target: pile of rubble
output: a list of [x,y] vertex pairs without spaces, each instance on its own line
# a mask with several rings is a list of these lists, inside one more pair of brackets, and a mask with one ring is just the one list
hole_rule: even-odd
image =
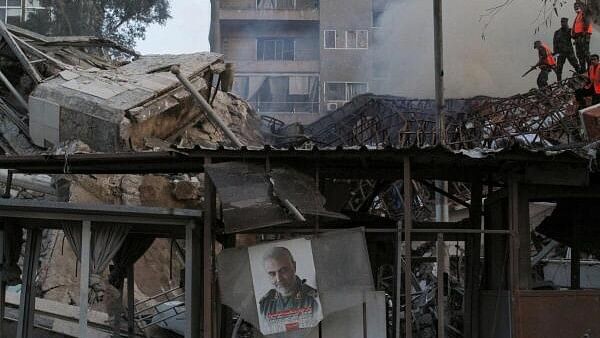
[[[259,146],[264,144],[258,115],[246,102],[233,94],[219,90],[213,85],[226,70],[222,55],[209,53],[143,56],[110,40],[93,37],[47,37],[16,27],[0,23],[0,34],[4,43],[0,47],[0,146],[3,154],[22,155],[48,153],[69,155],[75,153],[170,150],[181,151],[185,148],[230,146],[230,141],[222,130],[194,100],[193,96],[171,72],[172,66],[179,66],[181,73],[210,105],[215,114],[244,145]],[[12,198],[55,200],[86,204],[106,204],[199,209],[202,202],[204,176],[197,175],[70,175],[65,167],[65,175],[44,178],[44,182],[28,185],[27,180],[13,179],[9,190]],[[79,298],[79,279],[77,275],[77,258],[69,245],[64,245],[67,238],[63,231],[47,230],[43,237],[40,274],[37,279],[38,296],[75,305]],[[136,299],[143,299],[179,285],[183,256],[172,248],[180,244],[168,239],[156,239],[136,266]],[[124,297],[108,283],[110,271],[105,271],[102,276],[109,299],[93,308],[109,313],[120,310],[114,306],[115,298]],[[21,250],[21,241],[14,241],[15,250]],[[20,283],[17,270],[12,284]],[[3,185],[7,174],[0,173]]]

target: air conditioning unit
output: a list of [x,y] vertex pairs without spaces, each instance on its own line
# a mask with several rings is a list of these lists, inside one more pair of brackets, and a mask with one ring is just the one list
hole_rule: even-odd
[[327,111],[330,112],[338,109],[338,103],[327,103]]

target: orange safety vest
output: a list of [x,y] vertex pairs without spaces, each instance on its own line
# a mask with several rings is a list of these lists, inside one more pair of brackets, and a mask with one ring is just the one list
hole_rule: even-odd
[[584,11],[579,11],[581,12],[578,12],[574,22],[573,25],[572,31],[573,35],[576,35],[584,33],[592,34],[592,25],[590,24],[586,24]]
[[544,64],[552,67],[555,66],[556,66],[556,62],[553,56],[553,54],[550,48],[544,43],[542,43],[541,46],[545,49],[546,53],[546,57],[544,61]]
[[591,65],[588,69],[588,77],[593,87],[596,94],[600,94],[600,65]]

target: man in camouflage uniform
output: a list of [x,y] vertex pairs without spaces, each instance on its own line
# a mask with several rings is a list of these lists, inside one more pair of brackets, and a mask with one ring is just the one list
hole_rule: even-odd
[[318,295],[316,290],[307,284],[296,275],[296,264],[289,250],[283,247],[275,247],[270,249],[264,256],[263,261],[265,269],[268,274],[274,289],[269,290],[260,300],[260,315],[264,317],[267,322],[303,315],[309,317],[317,313],[319,309]]
[[568,18],[561,18],[561,28],[555,32],[553,42],[553,54],[557,56],[557,64],[556,73],[558,82],[562,81],[562,73],[564,64],[568,60],[570,64],[576,72],[579,72],[579,64],[574,52],[573,45],[571,40],[572,32],[568,22]]

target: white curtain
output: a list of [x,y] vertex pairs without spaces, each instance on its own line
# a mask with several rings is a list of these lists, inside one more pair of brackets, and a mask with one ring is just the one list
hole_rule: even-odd
[[[90,289],[88,301],[91,304],[102,301],[104,297],[105,287],[102,278],[102,274],[118,251],[121,247],[130,229],[128,226],[120,225],[93,225],[92,229],[90,253],[90,274],[89,287]],[[63,228],[66,236],[79,261],[81,260],[81,239],[82,229],[81,225],[65,225]]]

